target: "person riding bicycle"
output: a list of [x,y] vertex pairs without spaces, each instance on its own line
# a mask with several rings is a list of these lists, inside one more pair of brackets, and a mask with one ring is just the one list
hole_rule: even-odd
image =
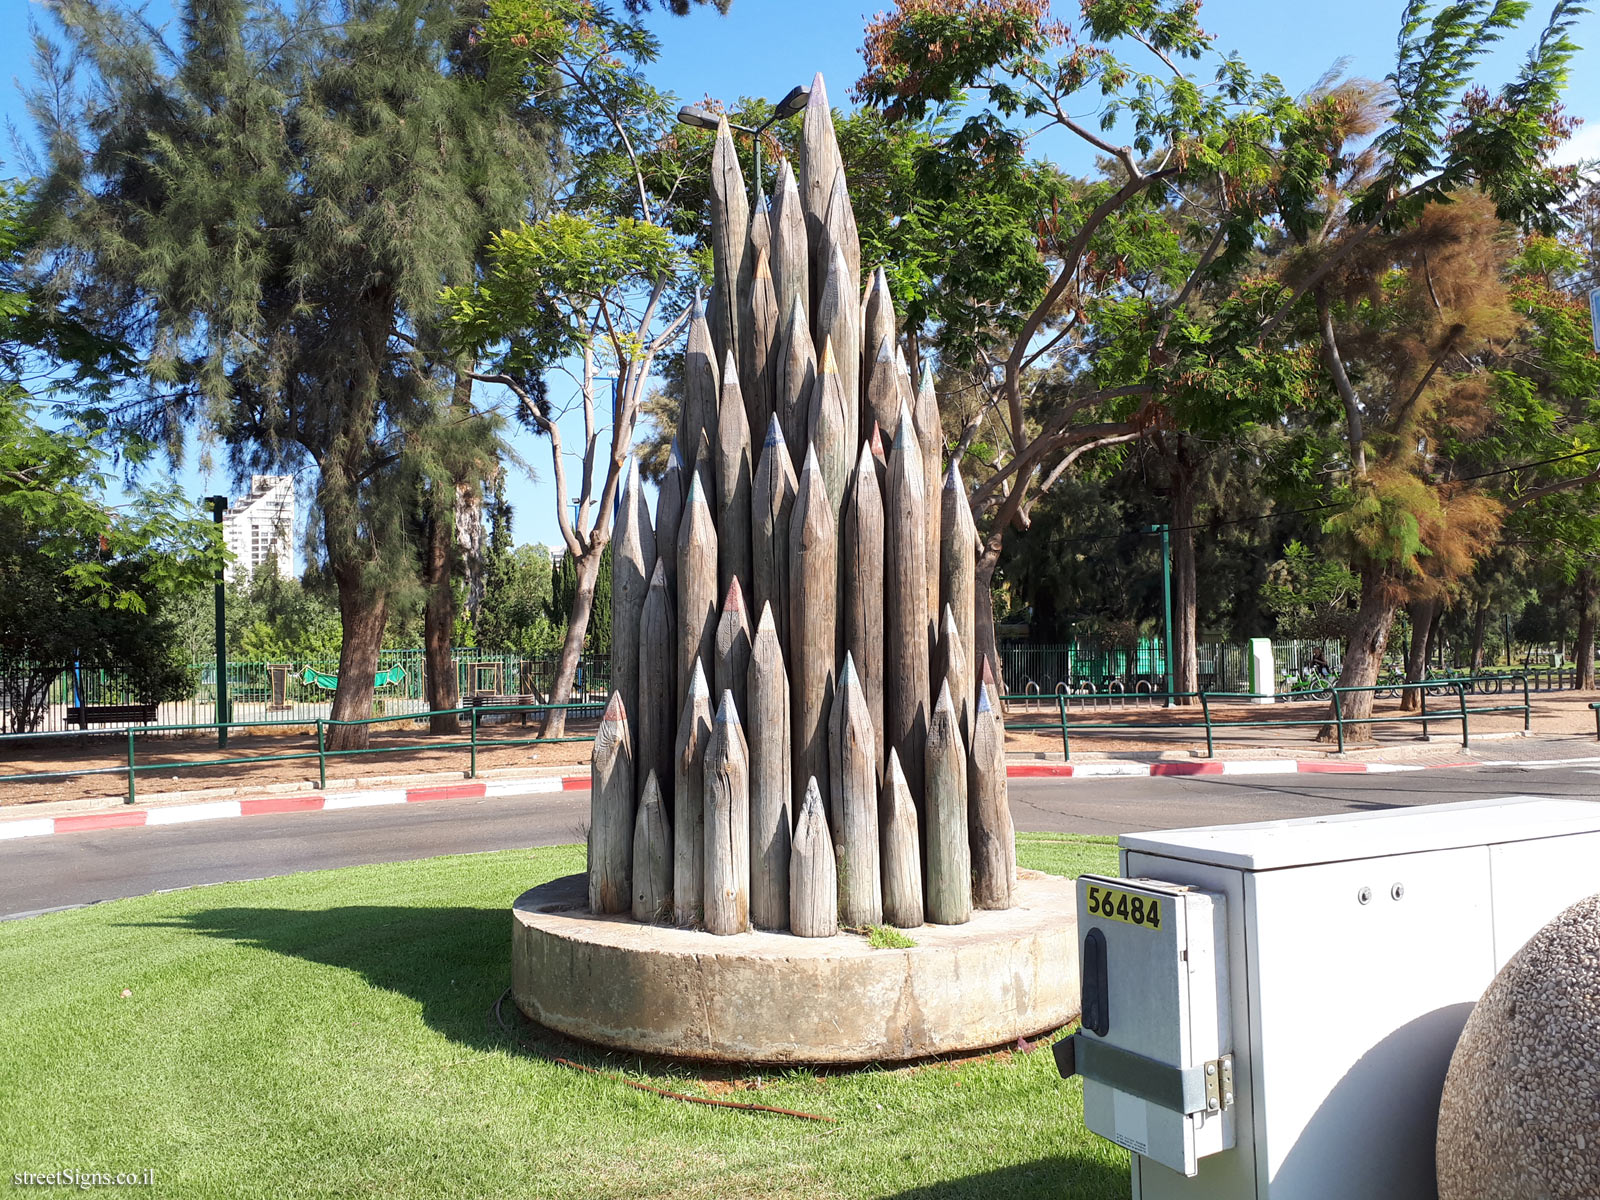
[[1309,666],[1309,670],[1316,675],[1324,679],[1332,675],[1332,669],[1326,658],[1322,648],[1318,647],[1314,650]]

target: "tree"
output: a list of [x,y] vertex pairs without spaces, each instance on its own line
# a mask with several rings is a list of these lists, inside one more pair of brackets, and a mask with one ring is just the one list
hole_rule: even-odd
[[[503,229],[491,239],[486,270],[478,282],[448,289],[444,297],[457,343],[470,357],[492,360],[472,377],[506,387],[516,399],[517,416],[549,441],[558,522],[574,581],[551,703],[567,703],[591,622],[615,507],[647,382],[654,364],[689,316],[680,293],[690,262],[646,185],[640,148],[663,137],[673,118],[667,98],[648,85],[637,68],[654,56],[654,42],[642,27],[588,5],[567,5],[557,0],[524,0],[495,8],[483,34],[497,74],[530,96],[559,95],[576,162],[557,209],[539,219]],[[560,423],[568,408],[552,400],[547,376],[564,373],[574,382],[583,428],[579,477],[572,487]],[[555,738],[564,732],[565,709],[547,712],[542,735]]]
[[[957,449],[983,429],[996,454],[975,494],[987,526],[979,583],[991,578],[1007,528],[1027,525],[1034,502],[1085,454],[1165,423],[1180,431],[1266,419],[1289,406],[1314,403],[1322,388],[1311,343],[1294,334],[1311,292],[1367,239],[1414,224],[1427,204],[1472,188],[1487,192],[1506,219],[1550,220],[1563,200],[1564,180],[1540,164],[1560,123],[1556,104],[1573,47],[1565,35],[1575,9],[1560,4],[1520,76],[1495,94],[1462,92],[1485,49],[1521,18],[1525,6],[1476,0],[1429,14],[1417,3],[1405,12],[1388,129],[1365,156],[1347,150],[1345,96],[1327,93],[1295,103],[1270,76],[1255,76],[1237,58],[1216,56],[1189,3],[1086,3],[1081,42],[1034,0],[907,0],[869,27],[866,73],[857,92],[892,118],[918,118],[931,106],[981,91],[988,105],[964,127],[987,124],[984,147],[1053,127],[1102,154],[1103,178],[1077,184],[1040,225],[1039,251],[1051,281],[986,368],[987,400]],[[1308,250],[1277,278],[1252,278],[1241,273],[1277,229]],[[1073,115],[1092,88],[1104,94],[1099,133]],[[1216,65],[1209,81],[1196,79],[1189,64],[1209,57]],[[1364,177],[1357,188],[1338,190],[1354,162]],[[1346,672],[1376,674],[1376,663],[1347,659]],[[992,624],[980,613],[986,653],[992,654]],[[1108,134],[1121,123],[1132,143],[1119,146]],[[1117,56],[1146,56],[1153,74]]]
[[62,404],[65,388],[90,401],[108,392],[128,359],[119,345],[29,289],[21,267],[38,225],[25,184],[10,180],[0,187],[0,613],[0,703],[14,732],[37,729],[51,685],[68,667],[105,667],[121,672],[147,701],[173,698],[188,686],[176,625],[166,611],[176,597],[205,585],[227,556],[212,522],[174,489],[128,486],[126,501],[116,505],[107,499],[113,448],[136,466],[145,450],[136,439],[108,446],[105,431],[82,422],[96,413],[87,402],[76,415]]
[[476,632],[477,644],[487,650],[511,650],[523,656],[538,657],[558,652],[564,639],[564,619],[566,610],[561,610],[561,620],[551,619],[552,577],[550,551],[542,545],[522,545],[491,558],[486,571],[485,596]]
[[[1479,3],[1446,7],[1429,20],[1420,3],[1407,8],[1382,131],[1360,152],[1350,147],[1375,129],[1378,118],[1346,92],[1330,91],[1323,101],[1325,154],[1285,213],[1285,225],[1300,251],[1287,257],[1285,276],[1294,297],[1313,301],[1323,364],[1344,406],[1348,509],[1328,522],[1362,579],[1362,595],[1339,683],[1369,688],[1377,679],[1396,609],[1406,596],[1436,604],[1441,589],[1465,575],[1495,535],[1499,505],[1481,489],[1464,485],[1453,469],[1435,473],[1430,434],[1462,428],[1484,410],[1493,343],[1513,335],[1504,290],[1504,242],[1497,222],[1553,229],[1575,178],[1570,170],[1547,167],[1545,159],[1571,128],[1558,105],[1574,46],[1567,34],[1577,9],[1560,2],[1517,77],[1493,93],[1468,84],[1481,57],[1522,17],[1525,6]],[[1346,719],[1371,715],[1372,693],[1344,693],[1341,702]],[[1366,375],[1350,371],[1346,358],[1369,346]]]
[[[70,0],[54,8],[71,57],[40,39],[41,88],[31,99],[50,160],[44,265],[52,287],[139,352],[142,386],[114,415],[181,454],[184,430],[199,422],[226,442],[235,469],[304,464],[314,469],[321,553],[337,589],[343,631],[334,718],[366,718],[387,611],[418,592],[419,563],[408,531],[422,479],[438,469],[447,443],[470,432],[488,446],[495,430],[483,413],[447,410],[453,362],[436,337],[439,286],[469,280],[488,231],[516,219],[549,169],[551,122],[493,85],[466,10],[450,0],[334,0],[291,7],[271,0],[188,0],[180,6],[173,48],[139,18],[96,0]],[[330,731],[330,747],[364,746],[368,727],[342,724]]]
[[[1087,3],[1081,43],[1035,0],[906,0],[868,27],[867,72],[856,92],[892,121],[922,119],[934,105],[961,105],[970,114],[944,146],[977,161],[981,178],[991,160],[1016,166],[1029,139],[1051,128],[1102,155],[1100,176],[1047,189],[1023,189],[1012,208],[1027,213],[1032,229],[1032,282],[993,304],[982,328],[952,340],[972,347],[971,396],[954,449],[969,477],[976,476],[975,505],[985,529],[979,568],[981,652],[993,656],[993,624],[986,597],[1008,529],[1026,530],[1034,503],[1091,451],[1135,440],[1160,419],[1182,428],[1182,420],[1236,396],[1257,411],[1277,410],[1308,397],[1304,355],[1261,353],[1251,337],[1277,297],[1261,288],[1232,289],[1270,203],[1279,141],[1301,116],[1271,77],[1256,77],[1234,58],[1216,56],[1215,82],[1202,84],[1177,64],[1211,55],[1209,40],[1194,22],[1194,5]],[[1125,119],[1133,144],[1120,147],[1071,115],[1091,93],[1100,93],[1104,130]],[[1158,74],[1149,74],[1115,56],[1146,55]],[[1043,202],[1029,213],[1028,196]]]

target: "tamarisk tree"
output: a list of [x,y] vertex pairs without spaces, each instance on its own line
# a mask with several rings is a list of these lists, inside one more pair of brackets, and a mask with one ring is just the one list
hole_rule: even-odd
[[[452,0],[426,0],[403,6],[376,0],[282,4],[272,0],[183,0],[169,40],[137,14],[98,0],[69,0],[53,8],[66,49],[39,40],[42,85],[30,100],[50,162],[41,207],[50,214],[40,259],[48,284],[142,355],[141,382],[111,416],[181,455],[188,430],[222,440],[236,469],[307,469],[318,520],[313,531],[337,589],[343,634],[333,718],[367,718],[387,611],[417,596],[420,565],[410,527],[425,476],[461,456],[462,437],[493,438],[493,423],[466,406],[445,417],[454,364],[436,336],[439,285],[469,280],[487,233],[516,219],[550,164],[549,122],[493,84],[465,11]],[[367,726],[338,724],[329,731],[331,749],[365,746]]]
[[[1555,230],[1577,176],[1546,161],[1572,127],[1559,105],[1574,47],[1567,33],[1579,9],[1561,0],[1516,77],[1493,93],[1471,83],[1481,58],[1527,11],[1526,4],[1483,2],[1448,6],[1432,16],[1415,0],[1403,15],[1396,67],[1376,95],[1351,87],[1330,89],[1307,104],[1305,135],[1296,142],[1296,188],[1281,187],[1280,220],[1291,244],[1279,276],[1284,295],[1258,335],[1265,340],[1297,320],[1316,350],[1343,410],[1338,513],[1326,522],[1362,586],[1338,682],[1354,689],[1375,685],[1396,611],[1407,600],[1415,601],[1413,641],[1424,649],[1442,590],[1464,576],[1497,538],[1505,504],[1449,451],[1481,436],[1512,409],[1507,350],[1519,336],[1519,319],[1507,289],[1507,246],[1518,227]],[[1353,690],[1338,699],[1346,720],[1371,716],[1373,692]],[[1366,737],[1370,728],[1357,723],[1347,734]],[[1580,486],[1575,476],[1555,491]]]

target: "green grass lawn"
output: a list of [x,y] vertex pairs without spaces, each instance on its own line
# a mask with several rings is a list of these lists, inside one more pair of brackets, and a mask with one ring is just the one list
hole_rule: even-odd
[[[555,1053],[665,1087],[832,1116],[836,1125],[680,1103],[549,1062],[506,1038],[489,1011],[509,981],[510,901],[529,886],[583,868],[581,847],[557,847],[344,869],[143,897],[0,924],[0,1179],[15,1171],[155,1169],[156,1187],[135,1194],[184,1196],[615,1197],[831,1196],[1120,1198],[1128,1194],[1127,1155],[1082,1129],[1079,1082],[1059,1080],[1048,1050],[888,1070],[746,1074],[677,1068],[546,1039]],[[1115,869],[1112,840],[1053,835],[1020,839],[1022,865],[1059,873]]]

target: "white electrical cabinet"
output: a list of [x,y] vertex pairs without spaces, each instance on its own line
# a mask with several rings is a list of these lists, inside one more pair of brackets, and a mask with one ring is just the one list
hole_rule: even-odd
[[1514,797],[1305,819],[1122,836],[1120,878],[1082,877],[1077,888],[1084,1024],[1057,1056],[1084,1079],[1084,1119],[1090,1129],[1133,1150],[1133,1195],[1141,1200],[1416,1200],[1435,1196],[1434,1135],[1444,1074],[1466,1016],[1498,970],[1540,927],[1577,900],[1600,891],[1600,803]]

